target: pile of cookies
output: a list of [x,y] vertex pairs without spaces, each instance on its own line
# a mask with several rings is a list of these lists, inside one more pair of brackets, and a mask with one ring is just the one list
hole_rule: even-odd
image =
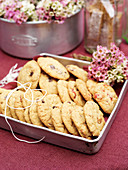
[[[13,92],[8,101],[8,106],[6,110],[6,115],[25,122],[44,127],[61,132],[75,135],[90,139],[99,135],[105,124],[104,116],[103,112],[110,114],[112,111],[116,103],[118,98],[113,88],[105,83],[98,83],[92,80],[88,79],[88,73],[84,70],[76,65],[71,65],[63,66],[60,62],[53,58],[47,57],[38,57],[37,61],[33,60],[27,62],[22,68],[17,79],[18,83],[17,85],[18,87],[22,84],[29,82],[26,86],[26,89],[30,82],[31,84],[31,88],[26,91],[22,89]],[[0,90],[0,113],[5,114],[6,99],[11,90],[7,90],[2,88]],[[47,92],[45,95],[45,91]]]

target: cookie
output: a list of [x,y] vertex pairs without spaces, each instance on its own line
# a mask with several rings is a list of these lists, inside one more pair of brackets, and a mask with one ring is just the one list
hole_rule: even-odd
[[25,109],[24,114],[24,118],[26,122],[32,124],[30,117],[30,108],[26,108],[28,109]]
[[93,92],[97,84],[97,82],[90,79],[88,79],[86,83],[87,87],[87,88],[92,95],[93,93]]
[[49,75],[54,78],[58,79],[67,80],[70,76],[68,72],[64,66],[58,61],[55,59],[48,57],[39,57],[37,61],[40,66],[42,69],[43,70]]
[[59,80],[57,83],[58,92],[61,100],[64,104],[65,101],[71,101],[71,99],[69,95],[68,88],[68,82],[64,80]]
[[[35,89],[36,88],[38,84],[41,71],[40,67],[39,66],[36,61],[32,60],[28,62],[22,67],[22,68],[19,73],[17,80],[17,81],[23,84],[28,82],[31,83],[31,88],[31,89]],[[21,84],[17,83],[17,86],[21,86],[19,85]],[[30,84],[26,85],[28,87]]]
[[75,103],[70,101],[71,102],[67,102],[63,103],[62,108],[62,119],[64,123],[64,124],[69,132],[74,135],[78,136],[79,134],[76,127],[75,126],[71,118],[72,112],[74,110],[74,106],[77,105]]
[[86,101],[91,100],[92,100],[92,96],[90,92],[88,91],[86,83],[82,80],[80,79],[76,79],[76,85],[79,91],[83,97]]
[[75,65],[67,65],[66,68],[68,71],[78,78],[81,79],[86,82],[88,78],[87,77],[88,73],[81,68]]
[[38,113],[37,108],[37,103],[35,103],[37,102],[33,103],[31,107],[29,109],[29,113],[30,119],[32,123],[32,124],[43,127],[44,126],[40,119],[39,118],[38,114],[37,111]]
[[25,122],[24,113],[25,110],[23,106],[24,92],[20,91],[19,90],[19,94],[18,92],[15,96],[14,108],[16,108],[15,112],[19,120]]
[[10,111],[13,118],[18,119],[17,115],[16,114],[16,110],[12,108],[15,108],[14,104],[15,102],[15,96],[20,92],[18,91],[14,91],[11,95],[9,99],[9,102],[8,103],[10,107]]
[[[5,115],[5,109],[6,103],[6,99],[8,95],[11,91],[12,90],[2,90],[1,88],[1,90],[0,94],[1,92],[0,97],[0,113],[1,113]],[[13,117],[11,115],[10,108],[8,107],[6,107],[6,116]]]
[[80,106],[84,106],[85,102],[81,95],[76,86],[76,82],[74,81],[69,81],[68,84],[68,91],[71,98],[76,104]]
[[100,105],[104,112],[110,114],[114,108],[115,105],[117,101],[118,97],[115,92],[113,88],[111,86],[104,83],[98,83],[94,90],[93,95],[93,97],[98,103]]
[[43,93],[41,91],[37,90],[29,90],[31,89],[27,90],[24,94],[24,98],[23,103],[24,108],[31,106],[32,102],[32,98],[33,98],[33,102],[36,102],[38,100],[42,100],[44,97]]
[[77,105],[73,107],[75,108],[72,110],[71,117],[80,135],[81,136],[85,138],[88,138],[92,136],[92,135],[89,130],[86,124],[85,117],[84,116],[83,107]]
[[25,109],[24,116],[25,120],[27,123],[31,123],[30,116],[30,110],[29,106],[33,105],[32,104],[32,96],[33,98],[33,103],[34,103],[38,100],[44,99],[42,98],[44,97],[43,93],[38,90],[27,90],[24,94],[23,102],[23,106]]
[[[43,73],[45,72],[41,73],[39,80],[39,86],[42,90],[43,89],[47,91],[47,94],[58,94],[57,86],[57,82],[56,79],[55,79],[51,77],[45,73]],[[44,93],[44,91],[41,92]]]
[[62,117],[62,111],[61,107],[62,109],[62,104],[58,104],[60,105],[54,105],[52,108],[52,121],[56,131],[58,131],[64,133],[68,133],[68,132],[63,122]]
[[53,123],[52,120],[52,107],[57,104],[61,104],[61,101],[58,95],[54,94],[50,94],[48,95],[42,100],[37,102],[37,112],[40,119],[44,125],[50,129],[54,129]]
[[98,104],[97,104],[93,101],[87,101],[84,107],[84,114],[87,125],[89,129],[93,136],[99,136],[101,131],[103,128],[105,124],[105,119],[104,121],[103,113],[101,112],[99,107]]

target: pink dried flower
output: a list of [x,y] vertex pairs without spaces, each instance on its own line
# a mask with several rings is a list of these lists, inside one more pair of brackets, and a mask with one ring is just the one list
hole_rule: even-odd
[[126,79],[128,78],[128,61],[123,52],[119,50],[119,48],[113,43],[111,43],[111,45],[110,49],[105,48],[107,47],[97,46],[97,51],[93,53],[93,58],[90,66],[89,67],[89,77],[97,81],[101,82],[105,82],[111,85],[112,85],[116,82],[122,82]]
[[[80,10],[85,6],[85,1],[83,0],[0,0],[0,4],[2,12],[1,11],[0,17],[5,18],[9,20],[13,20],[19,24],[23,23],[21,22],[34,21],[47,21],[48,23],[55,22],[62,24],[65,20],[66,18],[70,17],[76,13]],[[19,15],[17,15],[17,11],[20,11]]]

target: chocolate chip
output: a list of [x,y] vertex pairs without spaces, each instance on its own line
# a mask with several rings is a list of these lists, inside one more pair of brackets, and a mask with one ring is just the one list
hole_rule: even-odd
[[66,102],[70,104],[71,104],[70,100],[69,102]]
[[58,107],[54,106],[52,108],[54,109]]
[[55,66],[54,65],[50,65],[51,70],[52,69],[55,69]]
[[42,99],[42,103],[45,103],[44,99],[43,101]]
[[34,71],[30,72],[30,76],[31,76],[35,73],[33,72]]
[[75,69],[71,68],[70,67],[70,71],[75,71]]

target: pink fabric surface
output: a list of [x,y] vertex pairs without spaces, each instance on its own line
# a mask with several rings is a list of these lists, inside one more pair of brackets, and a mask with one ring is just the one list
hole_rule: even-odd
[[[40,170],[44,169],[51,170],[67,170],[65,169],[72,170],[84,170],[82,169],[91,170],[96,170],[94,169],[101,170],[113,170],[117,169],[122,170],[128,169],[128,103],[127,105],[128,97],[128,91],[125,96],[119,111],[105,140],[99,152],[93,155],[89,155],[81,153],[50,144],[45,143],[41,142],[37,144],[27,144],[16,140],[9,131],[4,130],[0,128],[0,169],[5,170],[23,170],[21,169],[30,170],[28,169],[35,170]],[[10,56],[1,51],[0,52],[0,79],[2,79],[8,72],[11,67],[17,62],[19,67],[26,63],[28,60],[21,59]],[[71,52],[64,55],[68,57],[73,53],[78,53],[86,55],[90,55],[84,51],[84,42],[81,45]],[[128,56],[128,45],[123,43],[122,43],[120,47],[123,52]],[[31,138],[25,137],[21,135],[17,135],[18,137],[23,138],[27,140],[32,140]]]

